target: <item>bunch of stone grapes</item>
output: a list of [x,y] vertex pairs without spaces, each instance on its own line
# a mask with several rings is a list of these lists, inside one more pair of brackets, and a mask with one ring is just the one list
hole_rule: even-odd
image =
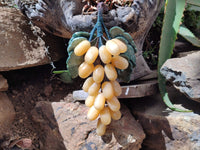
[[[84,40],[75,47],[74,52],[76,56],[81,56],[85,55],[84,58],[84,62],[80,65],[78,69],[78,73],[81,78],[87,78],[84,83],[82,88],[89,95],[85,101],[85,105],[90,108],[89,109],[87,116],[88,119],[92,121],[98,118],[96,133],[100,136],[104,135],[106,130],[106,126],[111,123],[111,118],[114,120],[119,120],[121,117],[120,107],[120,103],[117,98],[122,92],[120,84],[116,81],[117,77],[117,72],[115,68],[121,69],[125,69],[129,66],[128,60],[118,54],[125,53],[127,50],[127,46],[120,40],[115,38],[107,41],[105,45],[102,45],[99,49],[95,46],[91,46],[91,44],[88,40]],[[100,64],[96,61],[99,55],[100,60]],[[92,74],[91,78],[89,76]]]

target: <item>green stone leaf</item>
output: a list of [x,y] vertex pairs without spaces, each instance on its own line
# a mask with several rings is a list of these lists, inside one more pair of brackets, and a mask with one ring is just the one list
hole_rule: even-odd
[[123,35],[124,31],[123,29],[117,26],[113,26],[115,27],[112,27],[109,31],[110,36],[113,38],[117,37],[115,36]]
[[125,37],[121,36],[118,36],[114,38],[118,39],[127,45],[129,44],[129,43]]
[[54,74],[58,74],[60,78],[61,81],[65,83],[73,83],[73,81],[71,77],[71,73],[70,75],[69,70],[61,70],[59,71],[53,71]]
[[127,46],[127,51],[124,53],[123,53],[119,55],[125,58],[130,62],[128,63],[132,63],[132,66],[135,67],[136,65],[136,60],[135,53],[133,48],[129,43]]
[[129,43],[133,48],[135,53],[137,52],[136,46],[133,39],[129,33],[125,32],[125,34],[124,32],[122,36],[127,39]]
[[72,38],[80,37],[84,37],[88,39],[90,35],[90,33],[88,32],[82,31],[78,31],[80,32],[75,32],[72,36]]
[[127,69],[123,70],[117,69],[118,77],[118,79],[122,80],[124,82],[129,83],[130,81],[131,74],[133,70],[133,66],[132,63],[129,63],[129,65]]
[[71,75],[71,78],[75,78],[78,77],[78,68],[80,64],[84,61],[84,57],[82,56],[76,56],[72,50],[69,54],[68,58],[66,62],[67,66],[67,68],[69,71]]
[[88,39],[84,37],[75,37],[77,38],[73,38],[71,42],[70,40],[67,48],[68,53],[73,50],[74,50],[74,49],[81,41],[86,40]]
[[65,83],[73,83],[73,78],[72,80],[71,75],[69,71],[68,72],[64,72],[59,75],[60,76],[60,80]]

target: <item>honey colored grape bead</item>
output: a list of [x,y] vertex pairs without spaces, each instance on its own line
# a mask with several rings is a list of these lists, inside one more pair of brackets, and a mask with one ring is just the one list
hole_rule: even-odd
[[115,79],[115,81],[111,81],[112,87],[113,85],[114,95],[116,96],[120,96],[122,92],[122,89],[119,83],[119,81],[118,83]]
[[94,81],[92,77],[90,77],[86,79],[82,87],[82,89],[86,92],[88,92],[89,87],[94,83]]
[[117,79],[117,72],[115,68],[112,64],[108,64],[104,66],[105,73],[107,78],[112,81]]
[[103,81],[104,77],[104,69],[102,65],[99,65],[95,66],[93,73],[93,80],[97,83],[99,83]]
[[92,73],[94,69],[94,65],[93,64],[89,64],[85,62],[84,62],[79,66],[78,70],[79,76],[82,78],[86,78]]
[[103,94],[104,93],[101,93],[97,95],[94,102],[94,107],[98,110],[102,110],[104,108],[105,102],[105,98]]
[[95,120],[99,115],[100,111],[99,113],[99,110],[95,109],[95,107],[93,106],[91,107],[90,108],[87,114],[87,119],[89,119],[91,121]]
[[120,111],[116,111],[114,112],[110,110],[111,118],[114,120],[119,120],[121,117],[121,112]]
[[93,106],[96,96],[88,96],[85,101],[85,105],[88,107],[89,107]]
[[96,131],[97,135],[100,136],[104,135],[106,131],[106,125],[103,124],[100,119],[98,119]]
[[110,53],[108,51],[105,45],[102,45],[99,49],[99,56],[101,60],[104,64],[107,64],[111,62],[112,57]]
[[114,91],[111,83],[107,81],[102,84],[102,88],[103,94],[106,99],[112,99],[114,95]]
[[112,65],[119,69],[124,69],[128,68],[129,63],[128,63],[127,59],[123,58],[125,57],[118,56],[114,56],[111,61],[112,61]]
[[115,112],[115,111],[119,111],[120,107],[120,103],[118,99],[114,96],[112,99],[108,99],[107,102],[108,106],[111,110]]
[[90,42],[88,40],[84,40],[82,41],[74,48],[74,52],[76,56],[80,56],[84,55],[91,46]]
[[104,109],[100,112],[100,116],[101,122],[105,125],[109,125],[111,122],[111,116],[110,111],[108,107],[104,107]]
[[89,64],[93,64],[98,56],[98,48],[94,46],[93,46],[91,47],[90,47],[86,53],[84,58],[85,62],[87,62]]
[[89,90],[88,88],[88,93],[90,96],[94,96],[98,94],[100,88],[100,84],[95,82],[90,86]]
[[125,53],[127,50],[127,45],[125,43],[118,39],[111,39],[119,46],[120,52],[121,53]]
[[108,40],[106,43],[106,47],[110,54],[113,55],[119,55],[120,54],[120,50],[118,45],[113,41],[112,40]]

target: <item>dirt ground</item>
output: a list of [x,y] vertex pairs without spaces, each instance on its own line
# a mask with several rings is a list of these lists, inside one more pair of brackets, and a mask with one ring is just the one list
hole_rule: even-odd
[[[33,145],[36,149],[40,149],[40,142],[39,135],[41,131],[37,126],[32,119],[31,115],[31,111],[35,106],[38,101],[47,101],[51,102],[62,101],[72,101],[72,94],[73,90],[81,89],[82,84],[83,80],[79,79],[78,78],[74,84],[66,84],[62,82],[57,78],[52,75],[51,72],[52,67],[49,65],[42,66],[25,69],[17,70],[16,71],[2,72],[2,75],[7,79],[9,84],[9,88],[7,92],[8,96],[13,104],[16,112],[16,116],[10,131],[6,137],[0,141],[0,146],[4,142],[10,143],[14,140],[21,138],[29,138],[33,140]],[[64,66],[63,62],[66,60],[62,60],[54,65],[59,66]]]

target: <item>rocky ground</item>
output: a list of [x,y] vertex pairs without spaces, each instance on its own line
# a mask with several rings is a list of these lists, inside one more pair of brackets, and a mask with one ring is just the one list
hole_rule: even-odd
[[[108,126],[106,134],[101,137],[97,136],[95,132],[96,122],[91,122],[86,119],[86,114],[88,109],[84,105],[84,101],[75,101],[72,96],[72,92],[81,89],[84,80],[78,78],[71,84],[66,84],[62,82],[55,76],[51,73],[54,66],[58,69],[65,69],[66,54],[64,50],[66,49],[64,40],[41,31],[28,22],[20,12],[14,8],[6,7],[0,6],[0,110],[0,149],[5,150],[19,150],[23,149],[36,150],[63,150],[67,149],[72,150],[94,150],[119,150],[123,149],[130,150],[175,150],[179,149],[184,150],[196,150],[200,149],[200,118],[199,89],[199,69],[193,69],[198,68],[199,62],[199,51],[190,55],[179,53],[181,58],[170,59],[163,67],[163,74],[175,87],[168,83],[168,89],[169,95],[173,103],[179,108],[193,110],[193,112],[187,113],[174,112],[166,108],[158,92],[149,92],[150,89],[143,91],[138,90],[138,95],[142,95],[141,98],[120,98],[122,117],[119,121],[114,121]],[[144,77],[143,80],[156,79],[155,75]],[[142,83],[138,81],[134,81],[129,84]],[[134,89],[140,89],[137,85]],[[177,66],[176,62],[179,62]]]
[[[14,107],[15,114],[15,118],[11,125],[11,128],[5,136],[1,137],[1,142],[10,141],[15,140],[21,138],[29,138],[33,140],[33,145],[37,148],[39,148],[39,143],[38,134],[42,132],[38,126],[32,120],[31,110],[33,110],[37,102],[40,101],[54,102],[59,101],[67,101],[71,100],[71,94],[73,90],[80,89],[81,84],[82,84],[81,80],[72,86],[73,85],[67,85],[56,79],[52,77],[51,70],[52,69],[50,65],[35,68],[18,70],[18,71],[3,72],[2,74],[6,77],[8,81],[9,87],[8,91],[6,92],[10,100]],[[2,104],[1,107],[5,107]],[[11,119],[10,117],[6,119]]]

